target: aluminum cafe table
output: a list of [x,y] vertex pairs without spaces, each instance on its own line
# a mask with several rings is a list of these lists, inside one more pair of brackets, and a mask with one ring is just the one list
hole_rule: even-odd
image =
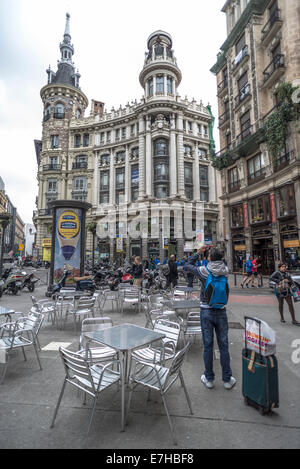
[[121,398],[121,407],[122,417],[121,430],[125,431],[125,386],[127,379],[128,368],[129,360],[128,360],[130,352],[134,350],[148,345],[165,337],[164,334],[156,332],[155,331],[131,324],[126,323],[98,331],[88,332],[83,335],[90,341],[95,341],[111,347],[119,352],[121,367],[121,381],[122,385]]
[[176,314],[178,310],[183,310],[181,309],[188,310],[198,308],[200,308],[200,300],[165,300],[161,302],[163,306],[165,306],[171,310],[175,310]]
[[5,320],[11,322],[12,320],[11,315],[15,313],[15,311],[11,309],[8,309],[2,306],[0,306],[0,317],[3,316],[5,316]]

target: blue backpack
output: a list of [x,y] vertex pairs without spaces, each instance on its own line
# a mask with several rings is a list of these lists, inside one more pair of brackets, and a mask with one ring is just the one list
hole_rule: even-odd
[[209,275],[206,280],[205,289],[204,294],[205,292],[205,297],[210,307],[217,309],[223,309],[228,302],[229,292],[229,288],[228,284],[227,277],[223,275],[219,276],[215,276],[207,269]]

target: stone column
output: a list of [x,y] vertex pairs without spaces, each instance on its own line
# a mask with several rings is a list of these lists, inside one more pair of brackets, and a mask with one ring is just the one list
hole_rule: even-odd
[[146,119],[146,195],[150,197],[151,197],[152,193],[152,152],[151,127],[151,123],[150,116],[147,116]]
[[130,199],[130,188],[131,190],[130,183],[130,167],[129,156],[128,145],[126,145],[125,160],[125,202],[126,204],[129,203]]
[[170,196],[174,198],[177,194],[177,160],[176,143],[176,139],[175,126],[176,128],[175,119],[175,114],[172,114],[171,119],[170,141]]
[[93,190],[93,205],[97,207],[99,204],[99,196],[98,198],[99,190],[99,156],[98,152],[95,152],[94,157],[94,163]]
[[209,164],[208,169],[209,190],[209,202],[216,202],[216,193],[215,174],[215,169],[211,166],[213,165]]
[[195,144],[193,150],[194,154],[193,171],[193,199],[199,201],[200,199],[200,182],[199,163],[198,148],[197,144]]
[[115,156],[113,151],[111,148],[110,155],[110,175],[109,194],[109,203],[111,204],[115,204],[115,171],[114,156]]
[[139,120],[139,199],[140,199],[144,198],[145,194],[145,139],[144,135],[145,127],[144,117],[140,115]]
[[183,116],[182,112],[179,112],[177,116],[177,128],[178,132],[177,139],[177,157],[178,179],[178,195],[184,197],[185,193],[184,182],[184,160],[183,137]]

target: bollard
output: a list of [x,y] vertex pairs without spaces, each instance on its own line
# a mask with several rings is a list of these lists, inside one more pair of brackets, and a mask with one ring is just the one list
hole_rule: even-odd
[[234,273],[234,286],[237,286],[237,275],[238,274]]

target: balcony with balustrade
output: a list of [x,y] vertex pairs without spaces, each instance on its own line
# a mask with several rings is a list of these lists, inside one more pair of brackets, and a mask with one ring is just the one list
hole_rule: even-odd
[[262,84],[263,88],[267,88],[273,85],[275,81],[278,81],[280,77],[284,74],[285,70],[285,62],[284,55],[282,54],[276,54],[270,63],[263,72],[263,82]]
[[268,45],[278,32],[279,31],[281,27],[283,22],[281,19],[281,14],[279,9],[277,8],[270,16],[269,20],[267,22],[264,26],[262,30],[262,36],[261,40],[264,47],[268,46]]

